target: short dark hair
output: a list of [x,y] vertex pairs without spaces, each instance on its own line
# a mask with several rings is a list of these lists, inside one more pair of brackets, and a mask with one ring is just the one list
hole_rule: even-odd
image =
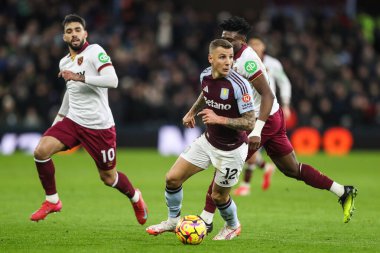
[[65,27],[68,23],[74,22],[77,22],[81,24],[85,30],[86,28],[86,23],[84,19],[80,16],[76,14],[70,14],[66,15],[62,23],[64,29]]
[[216,39],[212,41],[211,42],[209,46],[209,51],[210,53],[215,49],[218,47],[224,47],[222,48],[228,49],[233,48],[233,45],[228,41],[224,39]]
[[230,18],[223,21],[222,22],[220,25],[220,26],[223,30],[228,31],[236,32],[242,35],[247,36],[249,32],[251,29],[251,25],[243,18],[236,16],[234,16]]

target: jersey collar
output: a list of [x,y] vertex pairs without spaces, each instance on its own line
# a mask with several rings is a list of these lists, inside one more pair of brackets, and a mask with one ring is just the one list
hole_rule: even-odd
[[246,48],[247,48],[247,45],[246,44],[242,44],[242,46],[239,51],[234,54],[234,60],[238,59]]
[[[84,51],[90,44],[86,41],[82,46],[81,49],[76,52],[76,56],[77,55]],[[70,52],[67,57],[71,57],[71,56]]]

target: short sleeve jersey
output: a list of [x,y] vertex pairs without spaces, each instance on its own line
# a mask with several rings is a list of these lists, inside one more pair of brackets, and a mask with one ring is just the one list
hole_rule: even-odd
[[[91,129],[107,129],[114,126],[114,120],[108,101],[108,89],[94,86],[78,81],[68,81],[66,84],[69,101],[69,110],[66,116],[78,124]],[[90,45],[86,42],[73,60],[69,55],[61,59],[59,66],[60,70],[69,70],[75,73],[92,76],[96,76],[100,75],[100,71],[105,67],[112,65],[110,58],[101,46],[94,44]]]
[[[251,82],[256,78],[262,74],[263,74],[269,83],[270,81],[265,67],[263,63],[259,57],[253,49],[245,45],[243,45],[241,49],[234,55],[234,64],[233,66],[234,70],[244,77],[250,82]],[[261,95],[257,92],[255,92],[253,97],[255,114],[257,118],[260,112],[261,100]],[[276,97],[275,97],[272,108],[270,114],[271,115],[278,111],[279,105]]]
[[[206,105],[206,108],[213,110],[217,115],[232,118],[236,118],[241,117],[242,114],[249,111],[253,111],[253,103],[252,99],[253,95],[253,91],[249,82],[232,69],[225,78],[214,79],[211,74],[211,66],[202,72],[200,78],[201,86]],[[239,131],[220,125],[206,125],[206,138],[216,148],[227,151],[235,149],[247,141],[247,136],[245,131]]]

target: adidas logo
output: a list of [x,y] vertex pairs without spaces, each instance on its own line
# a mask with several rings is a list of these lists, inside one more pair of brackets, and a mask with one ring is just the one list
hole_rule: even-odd
[[228,180],[226,180],[221,182],[220,183],[220,184],[225,185],[227,185],[229,183]]
[[208,93],[208,86],[206,86],[203,90],[203,91]]

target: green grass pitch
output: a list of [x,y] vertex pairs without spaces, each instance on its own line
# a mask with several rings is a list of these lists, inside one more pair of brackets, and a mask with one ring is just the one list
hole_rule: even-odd
[[[311,188],[303,183],[286,177],[278,171],[274,174],[272,187],[264,193],[260,188],[262,175],[262,171],[256,171],[253,178],[251,195],[247,197],[234,197],[242,227],[242,235],[231,241],[211,241],[213,237],[223,224],[221,217],[216,213],[214,224],[214,232],[199,246],[182,245],[171,232],[156,237],[148,235],[145,231],[146,227],[166,219],[167,211],[164,199],[165,174],[177,157],[160,157],[155,150],[118,150],[118,169],[126,173],[134,185],[141,189],[150,211],[148,223],[142,226],[137,223],[128,199],[114,189],[104,186],[100,180],[94,164],[89,155],[83,151],[70,155],[58,155],[54,156],[58,192],[63,203],[62,213],[48,215],[47,220],[37,223],[29,221],[30,214],[38,208],[44,199],[44,194],[38,178],[32,157],[21,153],[10,156],[0,156],[0,252],[146,252],[220,252],[319,252],[323,253],[330,252],[380,252],[380,222],[377,218],[380,214],[380,152],[355,152],[343,157],[332,157],[321,154],[309,157],[299,157],[300,161],[311,164],[336,181],[343,184],[353,184],[359,189],[354,216],[350,223],[344,225],[341,207],[332,193]],[[196,175],[184,184],[184,197],[182,214],[199,214],[203,207],[205,194],[214,170],[210,169]]]

